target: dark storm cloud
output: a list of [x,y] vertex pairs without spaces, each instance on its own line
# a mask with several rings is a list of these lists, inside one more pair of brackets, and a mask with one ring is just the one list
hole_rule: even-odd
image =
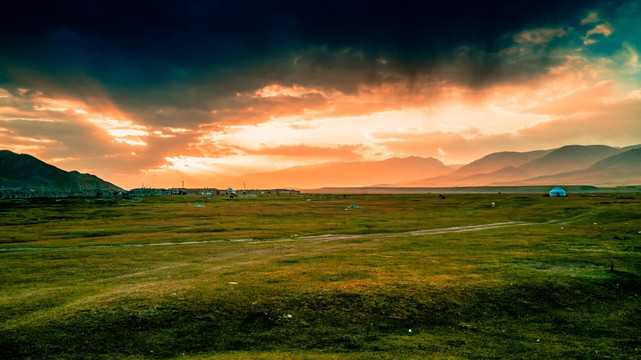
[[[104,132],[99,131],[94,127],[73,122],[26,120],[13,120],[9,121],[0,119],[0,128],[8,129],[8,133],[0,136],[0,143],[29,146],[30,145],[40,145],[47,148],[47,155],[50,157],[62,157],[69,156],[70,150],[77,154],[79,149],[83,149],[81,155],[87,157],[97,157],[103,154],[121,150],[125,146],[120,146],[109,139]],[[32,139],[49,141],[49,143],[44,143],[34,142]]]
[[[68,1],[39,4],[20,2],[5,4],[0,19],[0,87],[29,86],[78,97],[99,96],[103,90],[123,109],[130,111],[146,106],[165,106],[210,110],[218,98],[256,89],[271,83],[321,86],[347,92],[355,91],[359,84],[379,84],[397,76],[406,77],[435,73],[469,85],[478,86],[543,71],[556,60],[544,53],[532,61],[507,64],[498,52],[512,43],[510,35],[523,29],[550,26],[568,26],[575,23],[598,3],[594,1],[538,1],[449,1],[427,2],[351,1],[347,2],[195,1],[168,2],[150,1]],[[461,64],[456,71],[449,67],[443,75],[443,64]]]

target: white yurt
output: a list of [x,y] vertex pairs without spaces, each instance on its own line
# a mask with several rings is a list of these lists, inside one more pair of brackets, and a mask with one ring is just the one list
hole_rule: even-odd
[[555,188],[549,191],[549,196],[552,197],[566,197],[567,195],[566,191],[563,189],[559,187],[555,187]]

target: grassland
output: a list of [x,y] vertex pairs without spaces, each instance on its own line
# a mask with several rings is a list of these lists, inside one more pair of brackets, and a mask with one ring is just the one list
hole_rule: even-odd
[[[440,201],[435,195],[307,195],[234,199],[180,196],[107,201],[82,199],[5,201],[0,203],[0,358],[131,359],[177,358],[182,359],[489,359],[632,359],[641,358],[641,201],[608,195],[549,198],[528,194],[457,194]],[[417,230],[440,229],[508,222],[514,225],[463,232],[408,233]],[[360,209],[348,209],[354,202]]]

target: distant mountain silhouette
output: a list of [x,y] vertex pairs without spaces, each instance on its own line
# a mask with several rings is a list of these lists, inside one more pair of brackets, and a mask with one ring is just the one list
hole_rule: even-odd
[[76,171],[68,172],[46,163],[32,156],[25,154],[17,154],[7,150],[0,150],[0,185],[5,188],[33,188],[37,189],[44,188],[48,191],[58,190],[61,191],[77,190],[81,189],[122,190],[121,188],[111,183],[105,181],[91,174],[83,174]]
[[471,184],[474,186],[483,186],[498,180],[511,180],[528,178],[532,175],[526,171],[518,171],[516,167],[549,154],[552,150],[539,150],[528,152],[499,152],[490,154],[461,167],[456,171],[444,176],[431,177],[426,179],[405,181],[394,185],[399,186],[437,187],[440,186],[467,186]]
[[637,144],[639,145],[634,145],[621,148],[621,152],[624,152],[630,150],[637,149],[641,148],[641,144]]
[[519,166],[520,170],[537,175],[549,175],[584,169],[589,166],[601,160],[613,155],[617,154],[622,150],[611,147],[602,145],[579,146],[581,145],[568,145],[555,150],[540,158],[531,161],[523,165]]
[[641,147],[639,147],[629,150],[599,161],[588,168],[587,170],[608,170],[631,169],[637,169],[641,168]]
[[425,179],[402,182],[394,185],[402,187],[446,187],[469,186],[484,186],[489,185],[497,181],[512,181],[530,178],[532,174],[520,170],[512,166],[506,166],[498,170],[487,173],[475,173],[467,176],[454,172],[448,175]]
[[288,187],[301,188],[342,187],[364,187],[368,186],[389,187],[455,187],[488,186],[551,185],[587,185],[602,186],[635,185],[641,184],[641,145],[618,148],[602,145],[569,145],[562,148],[524,152],[499,152],[490,154],[463,166],[446,166],[437,159],[416,157],[400,158],[393,158],[381,161],[368,161],[341,163],[328,163],[319,165],[294,167],[277,171],[257,174],[247,174],[235,180],[235,183],[244,182],[250,187],[259,188]]
[[[463,166],[446,166],[439,159],[416,157],[394,158],[378,161],[339,162],[289,168],[272,172],[247,174],[230,182],[234,184],[244,183],[250,188],[290,188],[359,187],[373,186],[386,187],[461,187],[494,186],[557,185],[581,185],[604,186],[641,185],[641,144],[619,148],[601,145],[569,145],[556,149],[521,152],[499,152],[490,154]],[[26,154],[17,154],[7,150],[0,150],[0,185],[4,188],[23,188],[68,191],[99,189],[123,190],[117,186],[90,174],[82,174],[76,171],[65,171]]]
[[542,184],[587,184],[599,186],[610,186],[633,185],[641,184],[641,148],[635,148],[603,159],[584,169],[580,170],[545,176],[541,176],[526,180],[523,184],[531,185]]
[[471,175],[459,180],[457,186],[465,186],[469,184],[479,184],[476,186],[482,186],[489,185],[501,181],[505,181],[516,182],[520,180],[530,178],[532,174],[519,168],[512,166],[507,166],[503,168],[489,173]]
[[641,151],[641,145],[630,146],[623,148],[617,148],[601,145],[582,146],[578,145],[569,145],[557,149],[526,152],[499,152],[490,154],[468,164],[449,174],[445,175],[401,182],[393,185],[401,187],[461,187],[465,186],[534,185],[562,184],[608,186],[641,184],[641,162],[636,151]]
[[380,161],[367,161],[336,163],[331,163],[309,166],[301,166],[289,168],[273,172],[247,174],[232,182],[236,183],[245,182],[248,187],[257,188],[291,187],[298,188],[332,187],[339,186],[366,186],[380,184],[393,184],[408,179],[418,179],[430,176],[443,175],[454,171],[435,158],[408,157],[406,158],[392,158]]
[[538,151],[522,152],[500,152],[489,154],[462,167],[454,173],[458,176],[465,176],[474,174],[489,173],[499,170],[509,166],[516,168],[529,162],[544,157],[555,150],[536,150]]

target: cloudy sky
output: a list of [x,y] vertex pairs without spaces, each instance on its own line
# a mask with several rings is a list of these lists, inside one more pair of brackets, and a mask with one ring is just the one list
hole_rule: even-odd
[[421,4],[399,1],[172,1],[92,1],[12,2],[4,5],[0,17],[0,148],[30,154],[66,170],[88,171],[125,188],[144,186],[169,187],[181,185],[226,187],[241,174],[323,162],[373,160],[410,156],[435,157],[447,164],[467,163],[491,152],[547,149],[569,144],[600,144],[626,146],[641,143],[641,1],[510,1],[426,1]]

